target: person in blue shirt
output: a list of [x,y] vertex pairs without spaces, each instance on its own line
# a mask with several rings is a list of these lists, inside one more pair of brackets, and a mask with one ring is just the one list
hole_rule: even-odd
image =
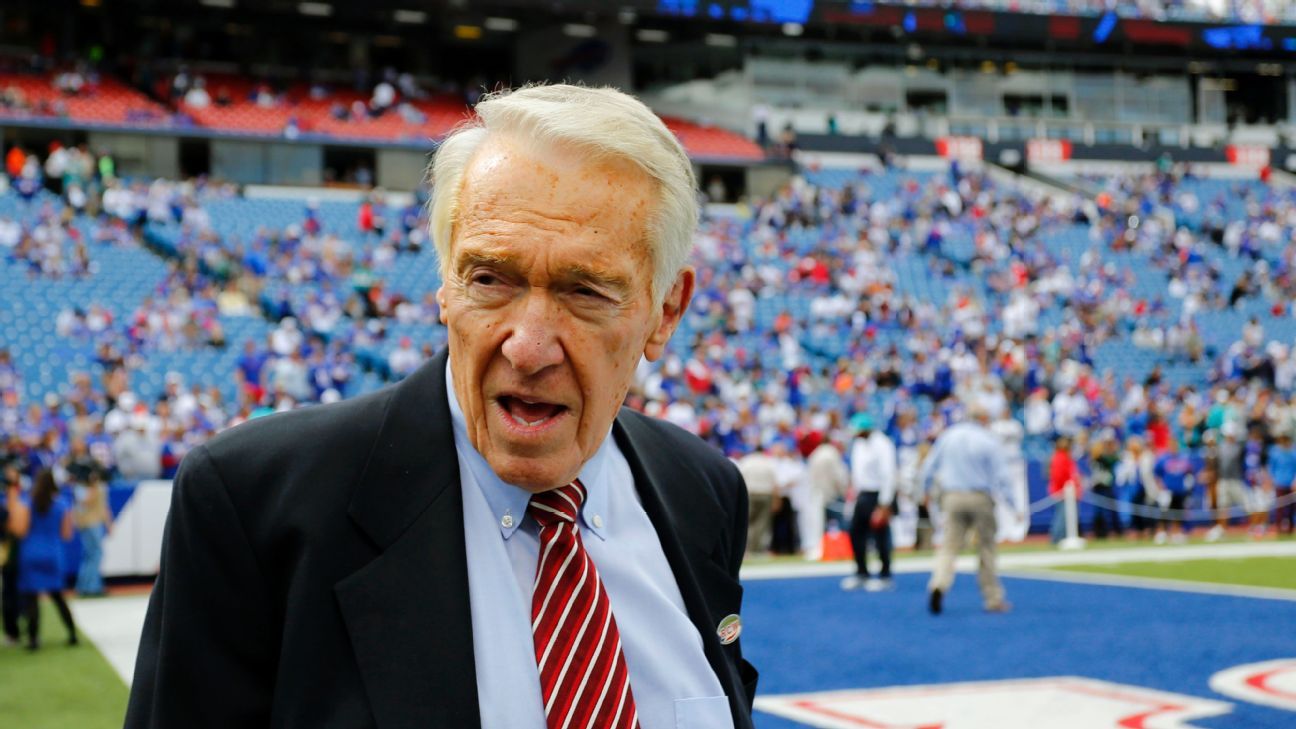
[[[1296,480],[1296,449],[1293,445],[1291,434],[1283,433],[1277,437],[1277,442],[1268,448],[1268,472],[1272,481],[1275,499],[1290,499],[1293,491],[1293,484]],[[1293,530],[1293,505],[1280,500],[1275,516],[1275,526],[1279,533],[1290,535]],[[1259,523],[1263,525],[1263,520],[1267,515],[1267,509],[1264,513],[1257,510],[1252,515],[1254,527],[1258,516]]]
[[944,596],[953,584],[955,558],[969,532],[977,533],[979,558],[978,580],[986,611],[993,613],[1005,613],[1011,610],[997,573],[996,502],[1006,503],[1019,522],[1026,518],[1026,505],[1012,488],[1002,451],[1002,442],[989,429],[989,413],[978,404],[968,407],[967,418],[943,431],[920,468],[917,485],[920,494],[927,494],[937,482],[941,491],[940,502],[945,534],[928,587],[928,610],[934,615],[942,613]]
[[252,401],[259,401],[264,391],[263,378],[263,370],[268,360],[268,353],[258,350],[256,344],[252,339],[247,339],[244,346],[244,352],[237,361],[236,366],[242,389]]
[[36,475],[30,499],[23,498],[15,484],[7,488],[8,530],[20,540],[18,572],[18,587],[27,621],[27,648],[33,651],[38,649],[40,616],[39,597],[42,593],[48,595],[57,608],[68,634],[68,645],[76,645],[78,641],[72,615],[61,593],[64,581],[63,542],[70,540],[73,533],[72,515],[66,502],[59,498],[58,488],[51,470],[43,469]]
[[1175,523],[1179,524],[1179,532],[1169,539],[1179,544],[1187,540],[1187,526],[1182,517],[1187,496],[1192,491],[1197,473],[1197,465],[1194,458],[1189,454],[1180,450],[1178,439],[1171,437],[1165,452],[1158,458],[1154,471],[1161,492],[1158,496],[1158,502],[1162,512],[1161,522],[1155,538],[1157,544],[1165,543],[1170,524]]

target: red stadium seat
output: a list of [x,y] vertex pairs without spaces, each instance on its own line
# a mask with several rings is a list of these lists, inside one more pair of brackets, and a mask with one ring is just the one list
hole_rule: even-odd
[[678,137],[691,157],[707,159],[729,159],[737,161],[757,161],[764,158],[764,154],[760,147],[750,140],[737,133],[716,127],[702,125],[674,117],[662,117],[668,128]]
[[64,116],[88,123],[147,126],[167,124],[168,110],[145,95],[108,76],[103,76],[94,84],[87,84],[78,96],[65,96],[52,85],[56,74],[0,74],[0,89],[16,88],[21,91],[30,109],[26,111],[0,108],[0,117]]

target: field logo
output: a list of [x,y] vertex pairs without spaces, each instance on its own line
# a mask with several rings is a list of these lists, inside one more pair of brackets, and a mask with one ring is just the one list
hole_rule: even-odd
[[1225,702],[1080,677],[1051,677],[1045,678],[896,687],[760,697],[755,702],[756,709],[823,729],[1054,729],[1191,729],[1188,721],[1227,714],[1233,706]]
[[1296,712],[1296,658],[1286,658],[1238,666],[1221,671],[1213,675],[1210,680],[1210,688],[1222,694],[1243,701]]

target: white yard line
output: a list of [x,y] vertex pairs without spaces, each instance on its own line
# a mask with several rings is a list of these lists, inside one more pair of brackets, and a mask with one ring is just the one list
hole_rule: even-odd
[[1279,600],[1296,602],[1296,590],[1200,582],[1163,578],[1062,571],[1051,571],[1015,570],[1008,573],[1013,577],[1049,581],[1130,588],[1165,590],[1214,595],[1220,595]]
[[91,640],[126,684],[131,685],[137,650],[140,640],[149,595],[73,600],[70,604],[76,622],[81,633]]
[[[1001,553],[998,560],[1001,571],[1044,568],[1073,565],[1117,564],[1127,562],[1166,562],[1202,559],[1223,559],[1253,557],[1296,557],[1296,540],[1243,543],[1179,545],[1156,547],[1119,548],[1095,550]],[[777,579],[801,577],[844,576],[855,572],[852,562],[819,563],[764,565],[743,568],[740,575],[743,580]],[[934,565],[934,556],[925,556],[894,560],[892,566],[895,573],[930,572]],[[977,562],[975,555],[965,554],[958,558],[955,565],[959,571],[975,571]]]

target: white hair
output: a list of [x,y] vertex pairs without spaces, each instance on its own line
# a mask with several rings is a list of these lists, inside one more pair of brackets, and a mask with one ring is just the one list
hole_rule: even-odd
[[562,84],[533,86],[488,94],[475,107],[477,117],[461,124],[440,144],[429,170],[432,186],[429,229],[439,258],[443,279],[450,261],[450,241],[459,212],[458,208],[465,170],[480,145],[492,135],[509,134],[546,146],[571,145],[589,154],[591,161],[610,159],[631,162],[655,181],[658,191],[656,208],[649,218],[647,236],[654,267],[651,295],[659,305],[690,258],[698,219],[696,184],[691,164],[679,140],[651,110],[636,98],[610,87],[596,88]]

